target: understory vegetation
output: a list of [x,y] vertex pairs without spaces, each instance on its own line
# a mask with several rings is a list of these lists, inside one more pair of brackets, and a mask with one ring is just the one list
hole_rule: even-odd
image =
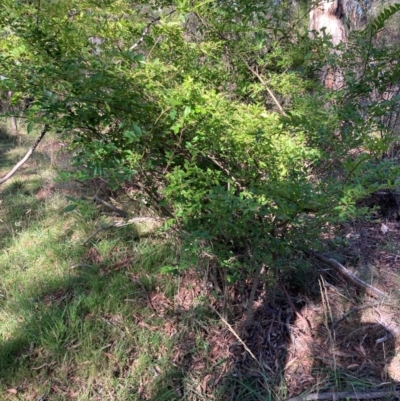
[[[152,3],[137,1],[46,1],[30,2],[5,0],[0,13],[0,91],[3,96],[0,133],[0,341],[0,389],[3,399],[38,400],[304,400],[294,396],[320,391],[341,398],[390,399],[400,378],[398,347],[400,325],[394,315],[398,305],[400,151],[399,140],[400,46],[396,40],[388,40],[384,32],[395,35],[400,4],[377,7],[336,47],[325,30],[309,34],[309,13],[319,5],[304,1],[165,1]],[[33,151],[27,162],[7,175],[29,150]],[[334,87],[326,84],[329,76],[336,80]]]

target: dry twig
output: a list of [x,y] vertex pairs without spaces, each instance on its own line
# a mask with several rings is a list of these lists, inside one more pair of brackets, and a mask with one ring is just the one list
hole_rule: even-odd
[[114,227],[121,227],[126,226],[131,224],[147,222],[157,222],[159,223],[163,221],[163,219],[155,217],[137,217],[130,219],[127,221],[117,221],[109,225],[105,226],[101,226],[92,234],[84,241],[82,245],[84,246],[95,236],[100,232]]
[[[151,26],[161,20],[162,16],[155,18],[153,21],[149,22],[143,31],[141,36],[137,42],[132,45],[129,49],[131,51],[135,49],[137,47],[143,42],[145,37],[149,34]],[[177,11],[175,9],[165,15],[167,16],[171,15]]]
[[376,298],[382,298],[386,297],[386,294],[371,285],[366,283],[352,274],[348,269],[334,259],[326,257],[316,252],[310,253],[318,260],[324,263],[332,268],[343,277],[348,281],[368,294]]
[[282,115],[287,116],[283,108],[271,89],[269,87],[266,82],[258,72],[254,69],[250,67],[250,66],[243,57],[239,54],[239,56],[242,61],[248,70],[255,76],[256,76],[259,81],[265,88]]
[[7,175],[1,179],[0,180],[0,185],[4,183],[10,179],[19,169],[29,158],[35,150],[47,132],[49,128],[50,127],[46,124],[42,130],[39,137],[38,137],[33,145],[28,151],[25,156],[21,159]]
[[219,316],[222,321],[227,327],[229,330],[236,338],[242,345],[244,348],[248,353],[261,368],[263,370],[265,366],[267,369],[272,370],[266,365],[262,365],[258,359],[256,358],[254,354],[246,344],[236,332],[234,329],[227,321],[214,307],[210,306],[215,313]]
[[92,198],[86,198],[84,199],[89,199],[101,204],[106,207],[118,214],[122,217],[124,218],[128,217],[128,213],[127,212],[116,207],[108,202],[105,201],[97,196],[93,196]]

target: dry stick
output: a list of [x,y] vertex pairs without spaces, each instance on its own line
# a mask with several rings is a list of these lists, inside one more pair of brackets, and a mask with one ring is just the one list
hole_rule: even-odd
[[85,198],[88,199],[92,199],[93,201],[101,204],[118,214],[122,217],[124,218],[128,217],[128,213],[125,211],[116,207],[108,202],[105,201],[97,196],[93,196],[92,198]]
[[115,227],[115,223],[107,226],[101,226],[92,234],[82,243],[82,246],[84,246],[95,236],[101,231],[109,229],[113,227]]
[[266,365],[261,364],[259,360],[258,360],[250,349],[246,344],[240,337],[236,332],[234,329],[227,321],[214,307],[210,305],[210,307],[219,317],[229,330],[236,338],[242,345],[244,348],[254,360],[260,367],[263,371],[265,367],[273,373],[271,369]]
[[256,290],[258,285],[261,274],[262,268],[266,266],[265,265],[261,263],[257,268],[253,279],[253,283],[248,303],[246,320],[245,321],[245,327],[249,326],[252,320],[253,316],[253,305],[255,297]]
[[239,53],[239,56],[242,61],[246,67],[251,73],[257,77],[260,82],[265,88],[272,99],[278,108],[280,112],[283,116],[287,116],[283,108],[277,99],[272,91],[268,86],[267,84],[258,72],[251,68],[244,58]]
[[352,273],[341,264],[335,260],[331,258],[326,257],[316,252],[310,253],[317,259],[322,262],[334,269],[338,273],[344,277],[347,280],[357,287],[363,290],[370,295],[376,298],[382,298],[386,297],[386,294],[378,289],[366,283],[352,274]]
[[44,127],[42,130],[40,135],[37,139],[33,145],[26,154],[21,161],[17,163],[14,167],[6,176],[1,179],[0,180],[0,185],[4,183],[10,179],[18,170],[29,158],[35,150],[47,132],[49,128],[49,127],[46,123]]
[[327,400],[331,400],[335,401],[340,399],[351,400],[368,400],[372,399],[385,398],[389,396],[393,396],[397,397],[396,400],[400,396],[399,392],[395,390],[384,390],[380,391],[366,391],[360,392],[356,391],[342,392],[316,393],[315,393],[293,397],[285,401],[310,401]]
[[229,330],[243,346],[245,349],[254,360],[259,364],[259,362],[253,353],[243,340],[240,337],[233,328],[226,320],[227,319],[223,318],[215,309],[215,311],[218,315],[222,321],[227,327]]
[[239,189],[243,191],[245,188],[245,187],[241,185],[235,177],[231,175],[230,171],[225,167],[217,160],[213,156],[209,155],[206,156],[216,165],[222,170],[231,178],[234,183]]
[[382,303],[383,302],[379,301],[377,302],[376,302],[359,306],[351,308],[348,312],[345,313],[339,318],[332,323],[332,328],[333,328],[352,314],[362,310],[365,309],[377,306],[382,305]]
[[130,219],[127,221],[117,221],[112,224],[105,226],[101,226],[82,243],[82,246],[84,246],[96,235],[101,231],[116,227],[116,228],[126,226],[132,224],[149,221],[154,221],[161,222],[164,220],[159,218],[153,217],[137,217],[135,218]]

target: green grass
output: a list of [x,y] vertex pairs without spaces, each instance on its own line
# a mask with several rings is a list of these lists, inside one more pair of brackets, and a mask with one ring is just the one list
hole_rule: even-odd
[[[128,226],[100,231],[94,236],[100,221],[103,225],[107,219],[95,205],[89,204],[66,213],[67,195],[80,199],[85,189],[72,182],[57,182],[57,158],[52,145],[56,139],[49,136],[20,171],[0,189],[0,400],[54,400],[189,401],[280,401],[288,398],[289,390],[285,382],[284,371],[264,369],[261,362],[250,364],[242,371],[233,364],[229,348],[238,341],[233,337],[229,341],[229,331],[210,308],[210,293],[198,289],[206,283],[203,275],[162,275],[162,267],[175,266],[184,259],[179,241],[170,233],[164,237],[151,227],[137,228]],[[0,177],[7,173],[26,151],[34,139],[34,134],[16,140],[0,124]],[[320,379],[314,389],[364,387],[369,383],[347,371],[333,370],[327,365],[315,363],[313,376]],[[312,266],[299,259],[292,267],[291,290],[303,294],[321,274]],[[65,154],[62,159],[63,167],[68,164]],[[128,211],[136,206],[124,204]],[[260,356],[266,345],[260,344]],[[271,285],[266,290],[275,293]],[[318,295],[313,294],[318,304]]]
[[[159,241],[127,245],[114,255],[116,247],[124,239],[104,238],[96,249],[101,262],[97,264],[91,262],[80,265],[88,250],[80,245],[91,227],[68,215],[63,215],[64,201],[54,198],[52,202],[31,206],[38,209],[34,219],[24,220],[17,229],[13,229],[5,242],[0,262],[2,279],[1,288],[0,337],[0,390],[20,388],[22,400],[28,392],[51,394],[52,399],[68,399],[67,393],[79,393],[78,400],[103,398],[99,391],[106,391],[119,399],[137,399],[140,382],[144,380],[153,381],[153,370],[156,363],[161,370],[166,365],[172,348],[171,339],[161,332],[156,332],[137,325],[137,321],[154,323],[154,312],[149,307],[144,287],[148,292],[163,284],[164,276],[146,276],[149,266],[155,271],[176,254]],[[131,252],[137,262],[115,273],[112,267],[119,255]],[[143,274],[143,286],[132,280],[132,275]],[[11,214],[8,219],[8,224],[13,226],[13,219],[19,214]],[[60,387],[60,394],[55,394],[54,386]]]
[[[173,348],[178,339],[152,327],[163,323],[149,304],[148,297],[151,291],[160,292],[165,287],[172,298],[175,292],[176,279],[160,274],[161,266],[173,263],[177,256],[177,246],[172,242],[158,238],[139,240],[127,229],[103,232],[85,246],[81,244],[96,230],[95,219],[99,215],[95,210],[91,219],[76,212],[64,213],[67,202],[63,193],[50,193],[45,197],[37,197],[38,192],[51,184],[49,177],[54,177],[55,173],[45,155],[45,142],[36,156],[13,178],[1,188],[0,271],[0,399],[36,400],[42,395],[52,400],[137,400],[152,397],[152,391],[169,400],[174,391],[166,376],[181,377],[170,363]],[[0,152],[2,156],[0,175],[4,175],[27,149],[28,139],[21,145],[2,131]],[[158,382],[167,382],[164,396]]]
[[[209,356],[212,348],[207,330],[213,327],[220,330],[220,322],[207,307],[208,298],[196,296],[186,310],[175,305],[175,296],[180,289],[194,290],[192,283],[183,283],[181,276],[161,274],[163,266],[175,266],[180,258],[180,246],[171,233],[167,236],[151,235],[154,227],[141,227],[140,232],[132,226],[101,231],[84,244],[98,228],[98,222],[105,219],[93,204],[65,213],[68,195],[79,199],[84,189],[73,183],[56,181],[58,166],[52,161],[57,159],[51,144],[57,139],[48,136],[18,173],[0,188],[0,400],[7,400],[145,400],[160,401],[226,399],[223,380],[213,396],[204,389],[204,381],[216,372],[220,378],[225,360],[212,361]],[[0,176],[4,176],[24,154],[34,140],[35,134],[17,139],[0,126]]]

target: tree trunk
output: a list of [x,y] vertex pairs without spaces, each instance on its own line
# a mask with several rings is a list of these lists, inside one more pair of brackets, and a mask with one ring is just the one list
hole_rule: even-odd
[[[336,46],[343,42],[347,42],[347,37],[345,27],[343,21],[344,13],[343,0],[321,0],[316,7],[311,10],[310,15],[310,21],[309,28],[311,37],[314,37],[314,32],[320,33],[324,30],[326,34],[330,36],[333,46]],[[329,66],[326,66],[323,72],[322,79],[326,87],[333,89],[340,89],[343,85],[343,76],[341,72]],[[339,53],[336,50],[335,53]]]
[[10,119],[12,131],[14,135],[19,135],[18,127],[17,123],[17,119],[15,115],[14,114],[15,111],[11,104],[12,93],[10,90],[7,94],[8,102],[9,102],[8,107],[8,111],[9,111],[11,115]]

